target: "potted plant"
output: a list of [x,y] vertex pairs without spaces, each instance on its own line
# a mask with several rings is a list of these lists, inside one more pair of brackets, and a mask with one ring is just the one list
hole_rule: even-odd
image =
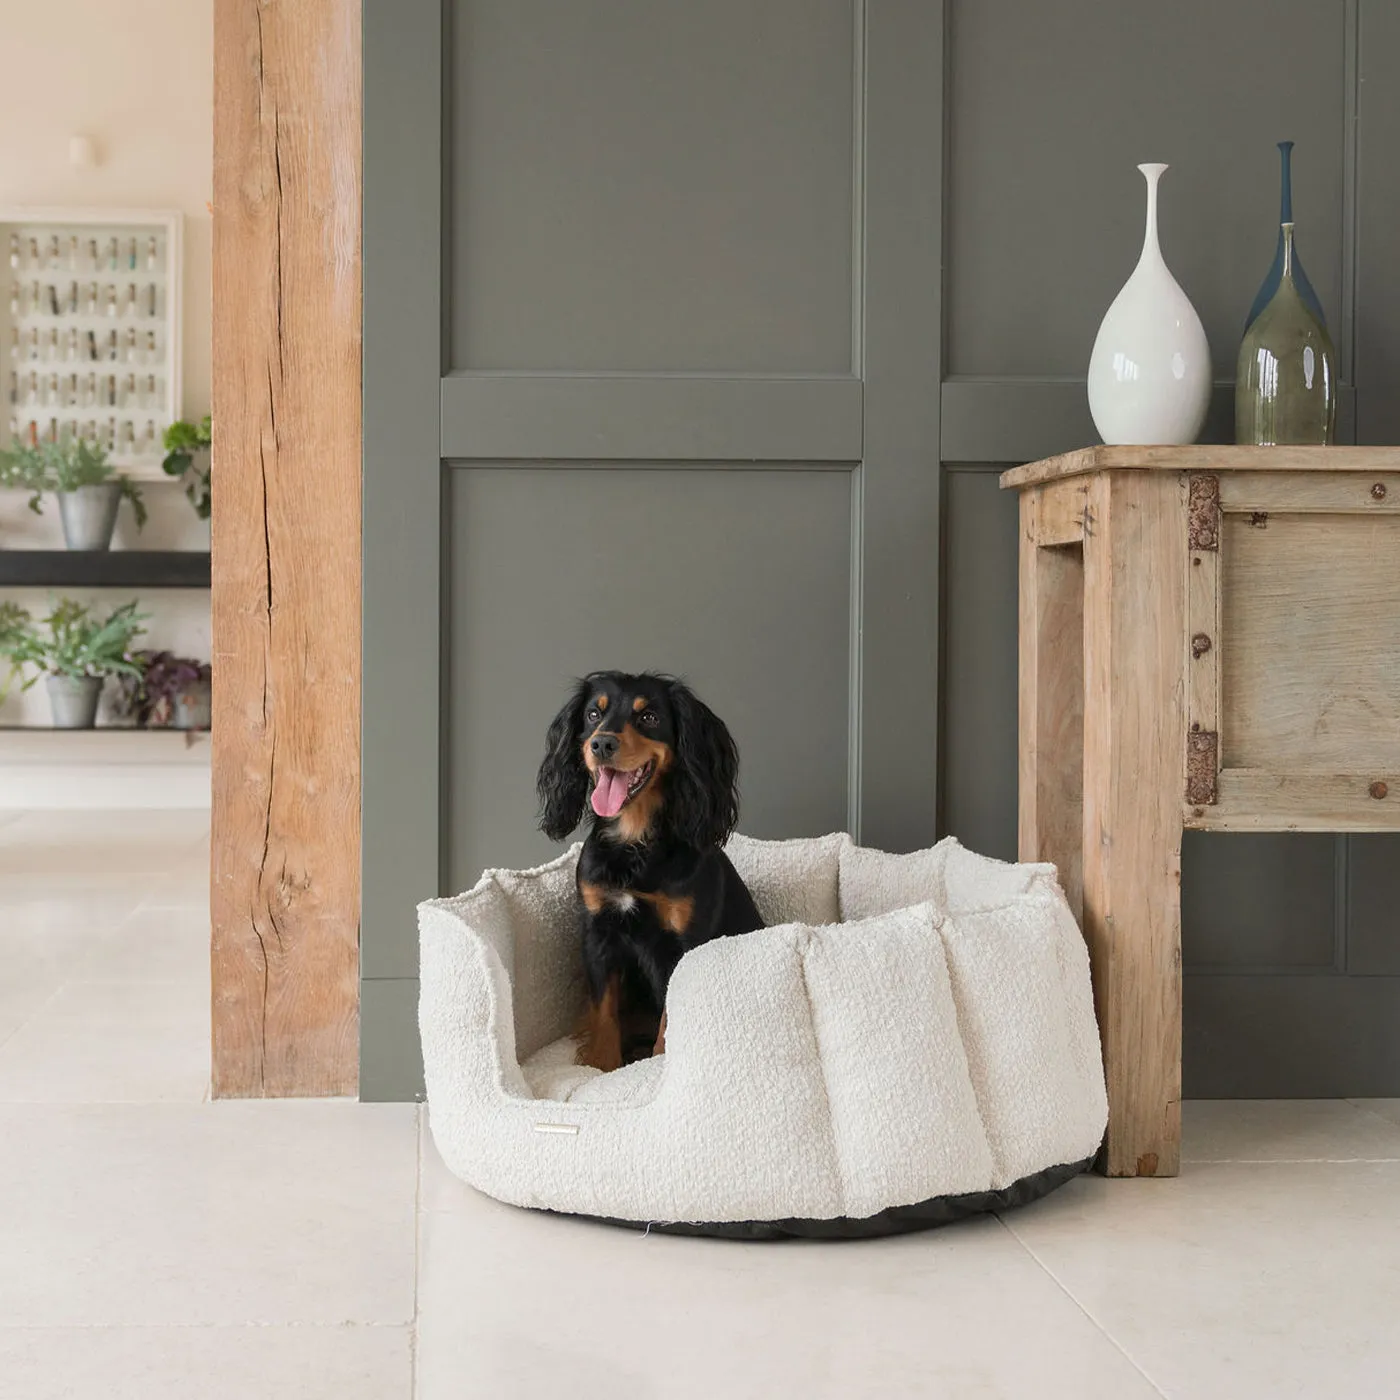
[[208,663],[195,659],[179,657],[168,651],[144,650],[133,654],[139,670],[137,674],[122,675],[116,711],[120,717],[133,719],[138,727],[170,727],[183,730],[209,729],[211,717],[211,669]]
[[163,439],[166,454],[162,463],[163,469],[169,476],[182,478],[185,493],[200,519],[208,519],[211,511],[211,469],[208,451],[212,442],[211,419],[207,414],[198,424],[180,419],[165,429]]
[[[144,631],[145,614],[139,614],[134,600],[99,618],[90,607],[65,598],[52,604],[48,615],[36,623],[27,610],[13,602],[0,603],[0,655],[10,660],[10,673],[0,691],[0,702],[17,676],[22,678],[22,689],[29,690],[44,673],[56,728],[93,728],[104,678],[140,674],[140,667],[131,654],[131,642]],[[31,666],[35,673],[24,675]]]
[[121,499],[130,500],[139,530],[148,518],[142,495],[135,482],[112,466],[102,445],[82,438],[63,442],[30,444],[16,438],[11,450],[0,455],[0,484],[30,491],[29,509],[41,515],[44,492],[57,494],[65,541],[70,550],[99,551],[109,548]]

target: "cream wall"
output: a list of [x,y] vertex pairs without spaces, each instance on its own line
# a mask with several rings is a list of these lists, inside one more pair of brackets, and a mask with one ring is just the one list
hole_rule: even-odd
[[[184,213],[183,346],[183,416],[196,419],[210,409],[213,0],[0,0],[0,205],[174,208]],[[176,485],[160,482],[144,488],[152,519],[139,537],[124,507],[117,540],[118,547],[208,548],[208,527],[196,518]],[[152,592],[141,596],[142,607],[153,614],[147,643],[206,658],[210,655],[208,594]],[[37,521],[24,510],[22,500],[0,496],[0,547],[62,547],[54,505]],[[24,697],[11,697],[0,709],[0,724],[47,724],[49,715],[42,684]],[[69,164],[69,140],[73,135],[88,135],[97,149],[97,165],[83,170]],[[44,606],[46,594],[5,593],[31,606]],[[5,761],[0,755],[0,806],[6,805]],[[81,755],[82,736],[73,736],[63,753]],[[108,603],[125,601],[131,594],[95,594]],[[54,736],[33,736],[52,750]],[[31,770],[24,792],[35,790]]]
[[[210,400],[210,294],[212,166],[212,0],[0,0],[0,204],[177,208],[185,214],[184,343],[185,416],[207,413]],[[89,134],[97,145],[100,164],[86,171],[69,165],[69,136]]]

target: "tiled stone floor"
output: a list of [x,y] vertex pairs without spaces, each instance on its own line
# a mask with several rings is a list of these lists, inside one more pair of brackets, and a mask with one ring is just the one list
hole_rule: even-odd
[[1185,1170],[1176,1181],[1113,1182],[1083,1177],[1037,1206],[925,1235],[862,1244],[758,1246],[646,1236],[510,1209],[476,1195],[442,1169],[419,1106],[332,1102],[208,1103],[207,824],[188,813],[0,813],[0,1395],[18,1400],[165,1400],[397,1400],[463,1397],[496,1400],[813,1400],[817,1397],[1201,1398],[1394,1397],[1400,1390],[1400,1101],[1187,1104]]

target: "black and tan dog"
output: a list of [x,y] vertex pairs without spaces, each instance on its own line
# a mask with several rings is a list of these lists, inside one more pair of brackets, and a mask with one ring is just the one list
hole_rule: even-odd
[[745,885],[721,848],[738,819],[738,751],[724,723],[682,683],[666,675],[598,672],[583,679],[550,726],[538,780],[542,830],[554,840],[565,839],[591,807],[592,823],[577,868],[588,1008],[581,1031],[577,1062],[608,1071],[631,1059],[665,1051],[665,989],[683,952],[717,937],[740,934],[762,927],[762,920]]

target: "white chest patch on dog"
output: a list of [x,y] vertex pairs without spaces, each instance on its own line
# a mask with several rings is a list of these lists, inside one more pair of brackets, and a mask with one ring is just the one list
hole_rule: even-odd
[[625,891],[609,893],[607,897],[612,904],[622,912],[631,912],[636,906],[636,898],[632,893]]

